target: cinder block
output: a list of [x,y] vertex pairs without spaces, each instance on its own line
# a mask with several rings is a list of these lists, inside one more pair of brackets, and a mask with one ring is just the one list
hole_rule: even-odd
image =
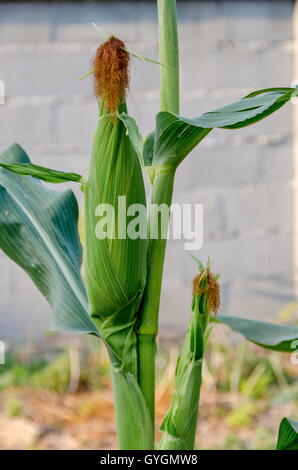
[[44,42],[49,40],[51,27],[50,24],[51,17],[48,6],[42,3],[31,4],[14,4],[13,2],[9,4],[5,3],[1,3],[0,8],[0,44],[19,43],[26,43]]
[[181,90],[188,90],[202,88],[213,88],[220,85],[220,79],[217,75],[217,63],[214,55],[214,51],[206,50],[199,48],[194,45],[190,50],[184,52],[183,56],[181,58]]
[[90,145],[90,152],[82,154],[73,154],[62,153],[62,152],[58,155],[48,155],[42,151],[38,153],[31,154],[32,161],[33,161],[49,168],[55,169],[60,171],[71,172],[77,173],[87,177],[91,156],[91,142]]
[[202,249],[197,253],[195,253],[199,258],[205,261],[209,255],[214,264],[214,271],[220,273],[222,282],[231,282],[237,279],[249,277],[257,275],[257,241],[256,237],[242,236],[244,237],[236,237],[219,240],[206,241]]
[[279,233],[268,234],[264,237],[260,237],[257,242],[258,258],[258,270],[260,275],[279,279],[282,281],[286,279],[289,281],[293,282],[295,264],[294,266],[295,261],[294,254],[296,250],[295,245],[297,241],[293,234],[280,231]]
[[139,129],[143,136],[145,136],[152,132],[155,126],[155,120],[156,114],[160,111],[159,106],[159,100],[154,93],[153,97],[149,96],[149,97],[141,93],[139,94],[133,94],[132,91],[128,98],[128,106],[129,114],[132,115],[137,122]]
[[258,156],[258,160],[260,167],[260,179],[263,181],[277,181],[275,180],[291,181],[294,176],[294,167],[293,152],[292,141],[288,141],[280,145],[272,147],[266,146],[259,147],[256,152]]
[[80,80],[79,77],[90,70],[90,61],[95,51],[96,47],[91,47],[83,51],[76,50],[76,48],[72,51],[62,45],[58,50],[56,45],[49,45],[45,50],[41,49],[37,46],[30,46],[30,50],[22,51],[22,50],[9,54],[4,53],[0,58],[2,66],[1,74],[6,86],[6,92],[7,96],[13,96],[52,95],[60,97],[76,94],[81,94],[92,95],[92,87],[90,79]]
[[[131,68],[131,80],[130,89],[131,93],[143,92],[147,93],[159,89],[159,66],[146,61],[139,60],[133,58]],[[146,57],[158,60],[158,55],[157,48],[153,47],[148,47],[146,48],[142,48],[141,54],[142,54]]]
[[58,106],[56,111],[57,115],[56,128],[57,142],[61,144],[83,144],[87,143],[91,147],[92,139],[97,125],[98,113],[98,106],[95,98],[89,103],[67,104]]
[[10,263],[10,273],[11,291],[14,301],[20,301],[20,305],[24,300],[31,301],[40,301],[42,295],[26,272],[8,258],[8,262]]
[[243,1],[240,2],[227,1],[220,3],[221,11],[227,22],[228,36],[231,40],[241,41],[258,40],[271,40],[290,39],[292,35],[291,19],[293,14],[293,8],[294,6],[292,2],[272,2],[268,1],[256,2]]
[[263,187],[255,187],[251,186],[245,189],[232,191],[226,193],[227,215],[227,226],[229,232],[250,230],[256,232],[270,229],[279,230],[277,229],[290,230],[293,228],[293,189],[287,184],[281,185]]
[[[48,22],[40,23],[22,23],[14,22],[7,24],[2,20],[0,23],[0,40],[1,44],[20,43],[34,43],[45,42],[49,41],[50,37],[50,26]],[[0,15],[1,13],[1,7],[0,9]]]
[[164,272],[164,283],[163,283],[165,287],[177,287],[178,290],[182,286],[189,286],[189,295],[191,292],[191,281],[194,276],[196,271],[196,267],[194,262],[189,255],[189,253],[184,250],[184,239],[176,240],[170,239],[167,245],[165,261]]
[[278,322],[281,312],[289,302],[294,301],[294,296],[293,285],[290,279],[274,279],[270,278],[264,279],[259,279],[255,280],[249,279],[234,282],[230,285],[228,302],[221,313],[272,322]]
[[227,28],[226,27],[226,20],[221,13],[220,5],[215,1],[207,1],[205,2],[190,2],[178,3],[179,31],[181,38],[181,48],[183,49],[186,42],[197,43],[198,48],[202,42],[212,44],[218,41],[226,39]]
[[181,286],[166,286],[163,290],[161,295],[160,312],[160,333],[163,337],[180,336],[186,331],[187,325],[191,315],[191,292],[189,286],[179,285]]
[[194,217],[195,204],[203,204],[204,222],[204,236],[207,237],[214,236],[225,233],[226,227],[226,214],[225,201],[220,191],[218,190],[198,189],[191,192],[186,190],[178,175],[173,200],[173,202],[181,205],[186,204],[190,205],[191,209],[192,225],[192,229],[193,231],[195,222]]
[[260,158],[259,152],[255,145],[244,145],[234,146],[228,145],[216,147],[204,147],[200,145],[193,150],[191,155],[188,155],[178,171],[177,176],[179,178],[181,172],[184,176],[184,184],[187,189],[192,190],[209,187],[216,190],[220,187],[230,188],[234,187],[238,187],[244,184],[252,184],[256,182],[260,175]]
[[[202,249],[193,253],[205,264],[210,256],[212,263],[212,267],[213,271],[220,274],[221,278],[221,282],[226,283],[234,282],[239,279],[244,279],[258,276],[257,241],[257,237],[244,237],[242,238],[237,237],[233,238],[217,240],[205,240]],[[181,285],[187,286],[189,296],[191,282],[195,274],[196,270],[195,264],[187,252],[184,251],[183,241],[176,241],[168,243],[165,266],[165,286],[175,287],[178,291]]]
[[282,86],[289,87],[293,78],[292,75],[292,71],[293,57],[291,51],[287,50],[282,47],[277,48],[269,48],[262,52],[255,54],[255,65],[254,63],[255,77],[254,83],[258,88],[276,87],[279,82]]
[[16,142],[24,146],[28,145],[41,144],[46,145],[50,140],[51,118],[51,109],[49,106],[37,105],[23,105],[6,105],[0,107],[1,119],[1,126],[0,145],[2,148]]
[[37,340],[43,337],[50,330],[51,316],[50,308],[46,301],[42,298],[37,301],[15,301],[11,298],[10,301],[0,305],[0,339],[6,343],[23,343],[27,340]]

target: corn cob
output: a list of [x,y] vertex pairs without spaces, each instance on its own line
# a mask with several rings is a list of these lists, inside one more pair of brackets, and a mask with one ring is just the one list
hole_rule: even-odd
[[[90,314],[108,344],[120,359],[121,367],[114,363],[113,377],[116,396],[116,412],[119,430],[120,446],[126,448],[143,448],[152,444],[146,444],[141,436],[152,423],[148,423],[146,405],[137,383],[138,379],[137,341],[136,326],[138,310],[146,280],[147,240],[139,238],[131,239],[124,232],[119,220],[124,218],[124,229],[130,221],[118,206],[118,196],[125,197],[126,207],[136,203],[146,206],[144,184],[140,164],[136,153],[126,132],[126,128],[119,118],[119,114],[126,111],[125,95],[128,85],[128,71],[129,57],[124,48],[124,43],[113,36],[99,47],[93,61],[95,94],[100,98],[99,119],[94,138],[92,156],[89,173],[89,179],[84,191],[85,199],[85,251],[84,260],[85,282],[88,295]],[[97,225],[97,207],[102,204],[110,204],[115,210],[115,233],[109,238],[100,237]],[[125,398],[133,402],[123,404]],[[146,433],[153,435],[152,429]]]
[[208,326],[211,312],[217,313],[220,302],[219,286],[216,279],[211,273],[209,267],[205,268],[201,265],[201,271],[195,278],[193,282],[193,286],[192,315],[187,332],[177,364],[175,389],[171,405],[162,423],[161,428],[163,434],[158,447],[164,450],[190,450],[194,448],[197,422],[201,383],[202,383],[202,364],[205,346],[210,330]]

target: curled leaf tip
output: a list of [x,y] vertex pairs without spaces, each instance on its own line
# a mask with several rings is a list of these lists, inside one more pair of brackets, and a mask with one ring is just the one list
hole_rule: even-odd
[[110,113],[115,113],[123,100],[125,100],[126,95],[129,84],[129,53],[125,50],[125,46],[124,42],[112,35],[108,40],[101,44],[97,50],[92,62],[94,81],[94,89],[95,95],[104,101],[106,111]]

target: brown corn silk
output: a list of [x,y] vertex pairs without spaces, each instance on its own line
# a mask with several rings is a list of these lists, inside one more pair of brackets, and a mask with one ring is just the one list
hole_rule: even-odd
[[[208,268],[200,273],[193,279],[193,296],[198,295],[206,294],[207,302],[207,307],[208,313],[212,312],[215,314],[217,314],[220,308],[220,302],[221,304],[220,295],[220,286],[218,282]],[[201,280],[206,275],[206,284],[204,288],[200,288]]]
[[128,52],[124,50],[125,46],[124,42],[112,36],[97,49],[95,56],[92,62],[94,79],[94,91],[96,96],[104,101],[105,105],[106,111],[110,113],[115,113],[118,109],[119,106],[125,99],[129,84],[129,62],[130,60]]

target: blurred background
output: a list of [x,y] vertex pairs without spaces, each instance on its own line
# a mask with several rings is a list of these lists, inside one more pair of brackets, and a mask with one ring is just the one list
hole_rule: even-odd
[[[222,313],[266,319],[287,319],[296,309],[297,232],[296,228],[297,174],[295,163],[298,148],[294,133],[298,122],[297,105],[288,104],[274,115],[255,125],[241,130],[214,130],[178,169],[174,202],[204,204],[204,246],[196,255],[203,261],[211,256],[214,271],[220,272],[222,287]],[[0,2],[0,78],[6,86],[6,103],[0,106],[0,150],[16,141],[25,148],[33,162],[56,169],[87,174],[93,133],[97,117],[97,104],[92,92],[92,79],[79,80],[80,76],[90,70],[90,60],[102,39],[91,23],[95,21],[106,33],[114,33],[126,42],[129,49],[147,57],[158,59],[156,1],[29,2]],[[71,348],[61,353],[68,341],[64,335],[49,335],[50,309],[29,278],[0,252],[0,337],[15,354],[1,371],[0,386],[5,390],[2,405],[2,426],[13,426],[11,442],[5,448],[46,447],[45,440],[50,434],[49,448],[115,446],[113,430],[107,439],[96,443],[89,438],[98,424],[92,422],[83,442],[76,437],[83,433],[81,423],[94,414],[95,405],[89,397],[83,404],[72,395],[73,390],[96,389],[94,403],[103,399],[102,410],[113,410],[109,382],[105,375],[106,362],[103,357],[102,383],[95,385],[77,372],[81,351],[87,363],[93,360],[93,346],[76,339]],[[181,115],[193,117],[238,99],[256,89],[289,85],[298,78],[297,56],[298,10],[294,1],[181,1],[178,6],[181,64]],[[259,441],[251,446],[271,446],[280,413],[273,411],[273,421],[255,424],[254,417],[257,413],[254,400],[280,390],[294,379],[294,371],[275,362],[281,359],[269,354],[262,367],[254,348],[249,349],[234,378],[229,376],[231,365],[241,353],[219,347],[210,360],[208,392],[205,396],[215,418],[205,423],[206,447],[219,446],[219,440],[226,443],[224,448],[247,447],[248,434],[239,437],[239,427],[251,424],[253,429],[261,428]],[[195,265],[184,250],[183,241],[170,241],[167,251],[161,309],[161,343],[167,340],[175,351],[176,339],[182,335],[190,313],[191,281],[195,274]],[[137,121],[144,136],[153,129],[155,115],[159,110],[158,65],[133,59],[128,104],[130,113]],[[240,416],[232,417],[223,436],[217,431],[217,442],[214,435],[222,416],[239,400]],[[167,354],[160,364],[162,401],[171,385],[165,362],[174,370],[172,359]],[[30,403],[25,385],[43,387],[42,412],[31,391]],[[78,424],[75,435],[63,429],[72,419]],[[223,373],[217,384],[212,377],[212,370]],[[263,392],[256,392],[254,387],[261,382],[265,383]],[[51,429],[58,427],[59,433],[56,442]],[[24,443],[20,440],[31,432],[33,437]],[[47,371],[50,364],[56,361],[58,367]],[[10,387],[22,386],[12,393]],[[62,403],[59,393],[66,393]],[[298,400],[297,385],[293,393]],[[80,192],[73,186],[80,201]]]

